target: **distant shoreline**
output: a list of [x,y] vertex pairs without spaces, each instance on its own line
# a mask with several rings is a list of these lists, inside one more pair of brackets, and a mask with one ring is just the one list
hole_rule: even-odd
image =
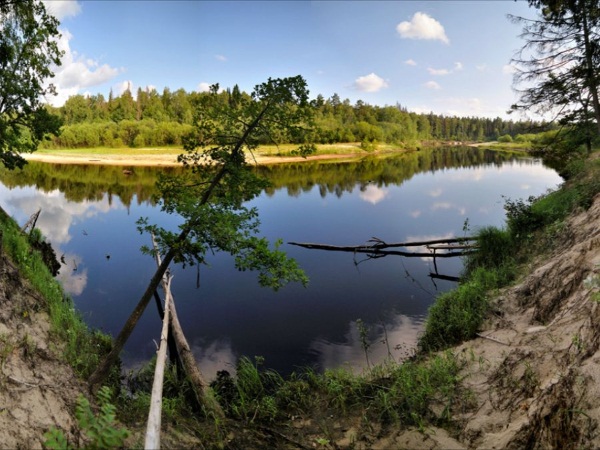
[[[92,152],[86,153],[84,148],[69,155],[70,151],[42,151],[22,155],[26,160],[54,164],[72,164],[147,167],[182,167],[181,163],[177,162],[177,154],[170,152],[161,153],[157,152],[133,154],[108,152],[104,153]],[[266,165],[312,161],[346,161],[355,160],[367,156],[398,154],[416,150],[401,148],[388,145],[382,145],[382,149],[370,152],[362,150],[358,143],[345,143],[347,144],[327,145],[321,145],[321,153],[304,158],[300,156],[280,156],[272,154],[254,154],[249,157],[249,162],[259,165]],[[420,144],[426,148],[433,148],[446,145],[451,146],[464,146],[477,147],[489,145],[493,149],[499,145],[494,142],[475,143],[469,142],[450,142],[438,143],[424,142]],[[499,150],[516,151],[527,151],[526,149],[508,148],[495,148]],[[326,153],[329,148],[336,149],[331,153]],[[334,151],[341,151],[339,154]]]
[[[44,153],[33,153],[21,155],[27,160],[46,163],[59,164],[112,165],[110,166],[164,167],[182,167],[181,163],[177,162],[177,157],[172,155],[141,155],[137,156],[125,155],[74,155],[70,156],[62,155],[55,155]],[[322,160],[343,160],[356,159],[368,155],[368,153],[353,153],[349,154],[322,154],[310,156],[306,158],[298,156],[255,156],[253,159],[256,164],[263,165]]]

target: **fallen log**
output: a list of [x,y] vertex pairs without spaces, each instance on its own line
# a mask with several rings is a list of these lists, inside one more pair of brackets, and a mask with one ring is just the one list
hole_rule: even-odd
[[383,248],[392,247],[399,247],[396,244],[384,247],[376,246],[367,246],[363,245],[355,246],[340,246],[323,244],[288,242],[288,244],[310,249],[314,249],[330,251],[336,251],[358,253],[364,253],[379,256],[393,255],[409,257],[426,257],[447,258],[451,257],[464,256],[473,252],[469,251],[460,251],[443,253],[434,251],[428,252],[414,252],[394,250],[386,250]]

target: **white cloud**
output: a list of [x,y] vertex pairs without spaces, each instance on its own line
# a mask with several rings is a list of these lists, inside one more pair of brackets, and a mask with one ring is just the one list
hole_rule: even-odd
[[451,73],[449,70],[445,69],[438,69],[428,68],[427,70],[431,75],[442,76],[447,75]]
[[202,82],[198,84],[197,89],[198,92],[209,92],[211,84],[206,82]]
[[68,17],[73,17],[81,12],[81,6],[78,1],[72,0],[44,0],[43,3],[49,13],[55,17],[60,21]]
[[502,69],[502,73],[505,74],[509,75],[514,74],[517,70],[517,68],[512,64],[506,64],[508,65],[504,65]]
[[429,191],[429,195],[432,197],[439,197],[443,192],[444,191],[440,188],[439,188]]
[[411,111],[418,114],[428,114],[432,112],[433,110],[434,109],[430,107],[425,105],[420,105],[422,106],[418,106],[410,108]]
[[442,25],[436,20],[426,14],[421,12],[415,13],[410,22],[406,21],[402,22],[397,25],[396,30],[402,38],[432,40],[440,40],[449,45],[449,40]]
[[450,209],[454,206],[452,203],[448,202],[436,202],[431,206],[431,210],[441,210],[439,209],[446,210]]
[[454,65],[454,70],[457,71],[463,70],[464,66],[461,62],[455,62]]
[[383,79],[374,73],[357,78],[354,83],[354,87],[359,90],[365,92],[376,92],[384,88],[388,88],[388,83]]
[[[453,233],[449,232],[449,233],[442,235],[411,235],[407,236],[404,240],[406,242],[422,242],[445,239],[449,239],[455,237]],[[411,253],[433,253],[425,246],[412,246],[405,249]],[[431,257],[424,256],[419,259],[426,261],[430,261]]]
[[441,87],[437,82],[433,81],[429,81],[425,83],[424,86],[429,89],[437,90],[441,89]]
[[215,57],[218,61],[225,62],[227,61],[227,58],[223,55],[215,55]]
[[413,59],[409,59],[403,62],[406,64],[412,66],[416,66],[417,64]]
[[130,93],[134,94],[134,86],[132,81],[130,80],[126,80],[114,85],[114,89],[113,89],[115,96],[119,96],[123,94],[128,88],[130,92]]
[[115,77],[122,70],[111,67],[107,64],[101,64],[95,60],[81,56],[75,51],[70,48],[70,41],[73,37],[68,30],[61,30],[62,34],[57,43],[60,50],[64,52],[61,66],[54,68],[55,77],[48,81],[56,85],[58,95],[47,100],[56,106],[62,105],[68,97],[79,93],[81,89],[99,85]]
[[483,63],[484,64],[480,64],[476,65],[476,69],[481,72],[484,72],[488,70],[488,68],[487,64]]
[[489,117],[498,117],[498,111],[490,110],[480,98],[474,97],[466,98],[468,97],[446,97],[435,99],[438,105],[434,110],[443,110],[445,114],[464,117],[468,116]]

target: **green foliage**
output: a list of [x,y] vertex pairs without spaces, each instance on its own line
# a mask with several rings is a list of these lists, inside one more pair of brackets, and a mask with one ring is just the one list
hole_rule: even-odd
[[125,440],[129,433],[124,429],[116,427],[115,416],[116,408],[111,403],[112,394],[110,388],[104,386],[98,392],[98,402],[100,406],[100,410],[98,414],[94,416],[89,401],[84,397],[80,395],[76,411],[76,415],[79,425],[83,430],[85,435],[91,442],[89,448],[105,449],[109,449],[117,447],[122,447]]
[[389,377],[389,385],[376,391],[373,407],[374,411],[384,423],[402,423],[422,427],[429,422],[438,424],[449,421],[451,415],[450,411],[460,399],[460,385],[459,372],[463,365],[459,359],[449,351],[440,355],[436,355],[427,361],[408,361],[392,368]]
[[525,87],[518,90],[520,98],[518,103],[512,106],[512,110],[525,110],[541,114],[551,114],[556,122],[566,128],[566,132],[585,144],[589,153],[591,149],[591,141],[600,134],[600,103],[599,99],[600,73],[598,69],[596,50],[599,42],[598,33],[600,26],[598,19],[598,2],[586,0],[565,1],[547,0],[529,0],[530,5],[540,9],[535,19],[509,16],[515,22],[523,25],[521,37],[526,41],[521,50],[517,52],[513,62],[517,67],[515,74],[515,83]]
[[[97,397],[100,409],[97,415],[93,413],[89,400],[82,395],[79,396],[75,414],[85,442],[84,447],[77,447],[93,450],[121,448],[129,434],[127,430],[118,427],[115,418],[116,408],[111,402],[112,393],[109,387],[104,386],[98,392]],[[70,445],[62,432],[53,427],[44,435],[45,439],[44,446],[51,449],[72,449],[77,448]]]
[[476,269],[481,267],[490,270],[506,270],[513,265],[514,253],[514,245],[511,234],[507,230],[499,229],[495,227],[484,227],[477,232],[477,250],[466,258],[464,265],[464,271],[467,276]]
[[[521,199],[515,200],[506,199],[505,208],[507,215],[507,222],[509,231],[514,239],[522,240],[532,237],[535,232],[546,226],[563,221],[567,216],[577,208],[582,208],[586,209],[590,207],[594,198],[600,191],[600,181],[596,175],[598,163],[584,163],[572,162],[568,167],[573,177],[569,183],[554,191],[549,192],[539,197],[530,197],[525,201]],[[584,170],[584,164],[591,165]],[[595,175],[586,175],[587,171]]]
[[74,448],[73,446],[69,445],[68,441],[66,437],[62,431],[54,427],[53,427],[44,434],[44,447],[48,449],[55,450],[70,450]]
[[224,371],[220,372],[216,380],[211,385],[216,393],[216,397],[221,403],[226,413],[235,418],[248,423],[259,422],[273,422],[279,415],[279,406],[275,396],[277,391],[284,383],[282,377],[276,372],[269,370],[261,370],[260,366],[264,363],[262,358],[256,356],[254,364],[248,357],[241,357],[237,364],[235,380],[230,377],[228,373]]
[[508,135],[502,135],[497,138],[498,142],[504,143],[508,143],[513,142],[513,140],[512,136],[507,134]]
[[350,370],[339,368],[319,374],[309,369],[294,373],[286,380],[274,372],[262,369],[263,360],[257,357],[255,363],[247,358],[240,358],[235,378],[222,371],[211,385],[228,416],[242,420],[248,425],[268,424],[297,415],[309,415],[315,419],[320,416],[336,417],[361,414],[378,422],[424,427],[426,424],[448,422],[451,409],[458,407],[464,401],[458,375],[464,362],[451,353],[447,352],[424,360],[416,359],[399,364],[391,362],[375,366],[369,371],[361,375],[354,374]]
[[60,126],[59,118],[49,113],[42,103],[44,95],[55,94],[52,84],[45,86],[47,80],[53,76],[51,66],[60,64],[61,52],[58,47],[58,21],[47,12],[43,2],[39,0],[0,1],[0,80],[0,156],[0,160],[7,168],[21,167],[25,162],[19,153],[35,151],[39,143],[47,133],[57,133]]
[[186,153],[178,157],[187,169],[183,173],[161,176],[157,185],[160,194],[157,198],[164,212],[177,214],[185,220],[179,233],[150,225],[143,219],[138,223],[140,231],[152,231],[162,252],[175,251],[175,261],[190,265],[207,263],[206,256],[215,252],[225,252],[234,256],[235,265],[240,271],[251,270],[259,271],[259,284],[277,289],[289,282],[307,283],[307,278],[294,261],[288,259],[280,249],[281,241],[276,242],[272,250],[267,240],[257,236],[259,225],[257,209],[248,207],[244,204],[257,196],[268,184],[266,179],[258,177],[246,160],[246,152],[253,152],[261,142],[279,137],[303,142],[298,151],[303,154],[315,149],[307,141],[312,121],[305,81],[300,76],[282,79],[271,79],[257,86],[251,96],[238,98],[233,109],[229,103],[224,104],[215,85],[211,94],[200,99],[196,113],[196,130],[185,142]]

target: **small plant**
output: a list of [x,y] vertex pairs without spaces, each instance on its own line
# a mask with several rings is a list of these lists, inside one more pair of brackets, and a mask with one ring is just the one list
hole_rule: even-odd
[[361,346],[365,354],[368,369],[371,367],[368,352],[371,345],[368,338],[369,329],[368,328],[361,319],[356,319],[356,325],[358,330]]
[[[79,396],[75,415],[78,421],[79,426],[87,442],[84,446],[78,448],[93,449],[109,449],[123,447],[125,439],[130,435],[127,430],[116,427],[115,417],[116,407],[110,403],[112,394],[111,389],[105,386],[99,390],[97,397],[100,407],[99,415],[95,415],[88,400],[82,395]],[[50,449],[72,449],[77,448],[69,444],[62,431],[53,427],[44,435],[45,439],[44,446]]]
[[227,372],[222,371],[217,378],[211,385],[226,414],[250,423],[259,422],[272,422],[279,414],[279,407],[275,394],[283,384],[282,376],[271,370],[259,370],[265,360],[261,357],[255,357],[254,364],[248,357],[241,357],[237,365],[237,374],[234,380]]
[[322,447],[326,447],[330,445],[331,441],[329,439],[323,438],[317,438],[315,441],[317,442],[315,443]]
[[501,279],[497,271],[480,268],[475,269],[470,275],[468,279],[458,286],[455,290],[447,292],[439,296],[429,310],[425,330],[418,343],[420,349],[426,352],[440,350],[474,337],[489,310],[489,296],[488,291],[499,287]]

